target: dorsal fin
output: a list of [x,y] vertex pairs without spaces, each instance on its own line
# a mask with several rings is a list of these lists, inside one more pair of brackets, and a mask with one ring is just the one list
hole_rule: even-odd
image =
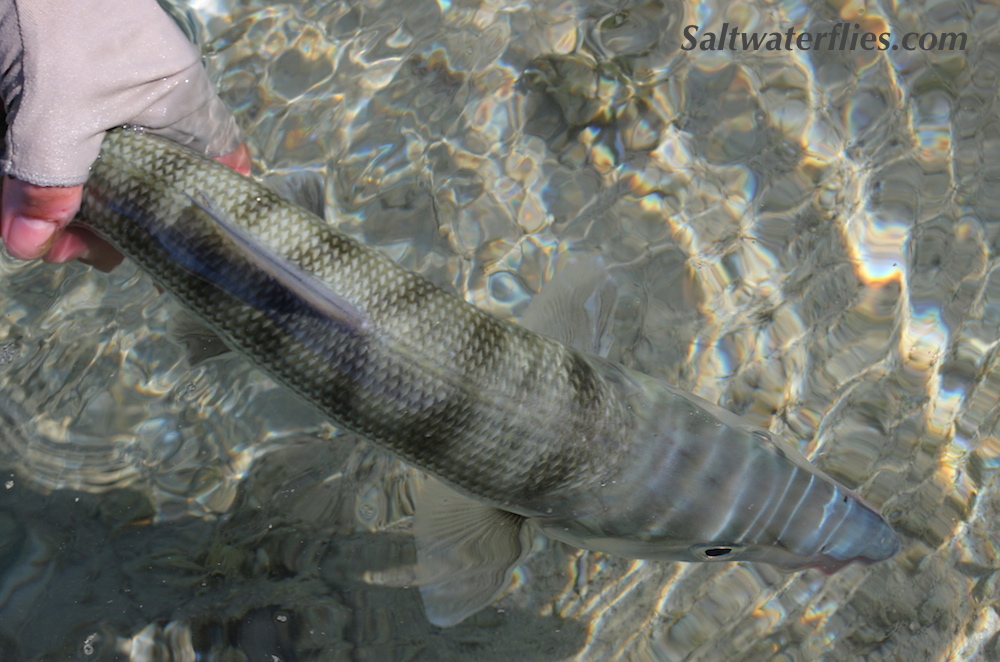
[[611,324],[617,304],[617,296],[614,286],[609,280],[608,270],[602,258],[594,254],[571,256],[531,301],[519,322],[525,328],[550,337],[568,346],[606,357],[611,347]]

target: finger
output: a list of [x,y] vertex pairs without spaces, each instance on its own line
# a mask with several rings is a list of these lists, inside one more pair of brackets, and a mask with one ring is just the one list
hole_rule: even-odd
[[0,200],[0,233],[10,255],[20,259],[35,259],[47,253],[57,237],[78,211],[82,195],[82,185],[63,187],[41,187],[6,175]]
[[84,227],[72,225],[64,230],[54,241],[51,248],[44,256],[45,261],[53,263],[62,263],[76,259],[101,271],[107,273],[123,261],[123,256],[113,245],[95,235]]
[[[46,187],[34,185],[9,176],[5,178],[0,205],[0,231],[9,253],[18,259],[32,259],[43,257],[46,262],[61,263],[77,259],[102,271],[110,271],[122,261],[123,257],[112,245],[82,227],[66,227],[80,207],[83,186],[59,187]],[[245,142],[232,151],[216,159],[244,175],[249,175],[251,168],[250,152]]]
[[215,159],[243,175],[248,176],[251,170],[251,158],[249,148],[245,142],[241,142],[237,148],[231,152],[222,156],[215,157]]

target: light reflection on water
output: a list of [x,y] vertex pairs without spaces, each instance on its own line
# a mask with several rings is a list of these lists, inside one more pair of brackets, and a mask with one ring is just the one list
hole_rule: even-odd
[[[233,356],[191,366],[167,327],[177,310],[127,265],[109,277],[85,270],[3,262],[5,339],[0,351],[3,479],[1,529],[0,650],[4,659],[62,650],[105,660],[113,647],[139,661],[195,649],[215,660],[236,650],[286,659],[459,659],[553,659],[702,660],[997,659],[998,534],[1000,271],[996,256],[996,54],[988,47],[995,9],[946,6],[768,4],[545,2],[304,3],[268,6],[220,1],[195,3],[185,16],[265,172],[284,176],[303,170],[324,175],[330,220],[483,308],[533,325],[531,300],[547,285],[555,290],[575,259],[597,255],[607,278],[570,295],[590,312],[575,323],[575,341],[704,396],[799,444],[820,466],[882,508],[904,540],[903,552],[889,562],[825,577],[813,572],[785,575],[763,566],[640,563],[543,543],[516,574],[515,585],[496,606],[443,633],[427,624],[413,588],[407,469],[366,445],[342,439],[284,391]],[[859,52],[688,53],[679,50],[683,25],[738,24],[747,30],[824,29],[844,19],[871,31],[965,31],[967,52]],[[100,578],[76,590],[78,573]],[[52,640],[53,618],[66,636]]]

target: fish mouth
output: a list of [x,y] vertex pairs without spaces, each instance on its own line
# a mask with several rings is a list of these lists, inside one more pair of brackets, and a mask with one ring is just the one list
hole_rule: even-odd
[[816,569],[828,576],[834,574],[849,565],[856,562],[866,566],[874,562],[873,560],[861,557],[846,559],[841,559],[829,556],[823,555],[800,569]]
[[[825,547],[814,554],[768,561],[784,572],[797,572],[812,569],[816,569],[826,575],[831,575],[852,564],[867,566],[887,560],[899,552],[901,547],[899,536],[885,523],[874,532],[869,531],[865,538],[852,538],[839,545]],[[864,541],[859,545],[858,540]]]
[[832,574],[853,563],[865,566],[889,559],[900,551],[901,543],[898,535],[877,509],[852,491],[849,496],[853,498],[849,508],[855,513],[846,518],[843,527],[838,529],[839,535],[835,536],[832,546],[824,545],[815,556],[810,559],[806,567],[815,568],[828,575]]
[[830,575],[853,563],[866,566],[886,560],[898,553],[902,545],[896,533],[890,529],[886,533],[871,541],[866,548],[856,555],[847,558],[843,558],[827,554],[820,554],[807,564],[803,568],[817,569],[825,574]]

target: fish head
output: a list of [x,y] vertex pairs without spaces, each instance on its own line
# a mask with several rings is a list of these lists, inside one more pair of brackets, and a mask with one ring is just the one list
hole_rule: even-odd
[[629,463],[615,481],[603,481],[601,489],[593,491],[589,502],[600,505],[544,527],[551,536],[577,546],[633,558],[695,562],[742,561],[764,563],[789,571],[816,568],[829,574],[852,563],[869,564],[891,558],[901,547],[896,533],[873,506],[808,461],[799,451],[736,415],[691,394],[664,385],[655,404],[647,409],[644,443],[635,444]]
[[839,507],[826,506],[825,512],[808,513],[808,506],[793,519],[785,520],[783,527],[768,526],[756,534],[745,533],[740,540],[718,539],[693,544],[686,549],[687,560],[696,562],[743,561],[769,564],[785,571],[817,569],[826,574],[832,574],[853,563],[868,565],[891,558],[900,550],[899,538],[891,527],[876,510],[856,494],[838,486],[838,491],[830,497],[838,501]]
[[[897,534],[879,513],[859,496],[837,484],[814,484],[812,488],[816,494],[803,495],[803,491],[796,489],[801,498],[793,502],[782,500],[768,502],[774,492],[761,492],[763,500],[747,504],[731,504],[714,515],[702,510],[704,517],[682,520],[655,516],[673,512],[670,502],[660,510],[619,512],[609,517],[602,515],[587,516],[545,524],[542,528],[549,536],[579,547],[630,558],[677,562],[739,562],[762,563],[790,572],[813,569],[832,574],[853,563],[868,565],[888,559],[900,550]],[[718,525],[720,518],[729,520],[723,528]],[[648,499],[642,507],[653,505]]]

